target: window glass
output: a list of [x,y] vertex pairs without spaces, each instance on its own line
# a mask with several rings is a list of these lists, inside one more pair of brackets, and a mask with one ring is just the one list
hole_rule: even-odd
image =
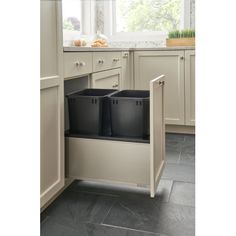
[[113,25],[115,33],[128,32],[144,32],[163,31],[165,32],[181,28],[180,27],[181,22],[182,6],[182,0],[115,0],[113,2],[115,11],[113,17],[115,16],[114,23],[116,25]]
[[82,19],[81,14],[81,0],[63,0],[63,30],[75,31],[81,33],[82,29],[80,28],[82,27],[81,20]]

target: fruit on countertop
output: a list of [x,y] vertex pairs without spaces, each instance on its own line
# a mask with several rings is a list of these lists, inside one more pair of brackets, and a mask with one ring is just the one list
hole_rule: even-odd
[[74,40],[74,45],[77,46],[81,47],[82,46],[86,46],[87,43],[86,42],[84,39],[76,39],[78,40]]

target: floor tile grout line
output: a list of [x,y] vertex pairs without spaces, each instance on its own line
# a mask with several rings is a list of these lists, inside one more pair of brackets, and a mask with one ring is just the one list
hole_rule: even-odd
[[[169,199],[167,203],[176,205],[180,206],[191,207],[195,208],[195,204],[194,206],[190,205],[180,204],[173,202],[170,201],[170,200],[174,186],[174,184],[179,182],[182,183],[192,184],[193,183],[189,183],[182,181],[177,181],[173,180],[173,182],[170,192]],[[194,184],[195,186],[195,183]]]
[[102,225],[106,218],[109,214],[112,208],[115,204],[117,201],[114,201],[110,208],[109,209],[107,213],[102,220],[100,224]]
[[160,178],[163,180],[168,180],[178,182],[187,183],[194,184],[195,186],[195,182],[191,182],[182,180],[178,180],[165,178]]
[[177,163],[178,164],[180,164],[180,161],[182,153],[182,146],[179,154],[179,157]]
[[169,196],[168,201],[169,204],[170,202],[170,200],[172,192],[174,186],[175,180],[172,180],[172,184]]
[[193,165],[192,165],[184,163],[179,163],[181,164],[175,163],[167,163],[165,164],[171,165],[184,166],[188,167],[191,166],[195,166]]
[[107,224],[100,224],[103,226],[111,227],[120,229],[124,229],[137,232],[145,233],[149,233],[158,235],[163,234],[163,233],[148,231],[135,229],[127,227],[120,226]]
[[40,220],[40,225],[42,225],[47,221],[49,221],[47,220],[51,217],[47,215],[46,216],[41,222]]

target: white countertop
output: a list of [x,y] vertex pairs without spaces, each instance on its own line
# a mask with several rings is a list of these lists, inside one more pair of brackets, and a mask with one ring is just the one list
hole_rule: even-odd
[[71,46],[69,47],[64,47],[64,52],[84,52],[109,51],[154,51],[171,50],[195,50],[195,47],[193,46],[185,46],[171,47],[167,47],[149,48],[116,48],[106,47],[102,48],[86,47],[81,47]]

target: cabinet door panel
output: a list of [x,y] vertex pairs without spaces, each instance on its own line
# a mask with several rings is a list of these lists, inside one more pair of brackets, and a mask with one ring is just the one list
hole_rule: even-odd
[[120,89],[121,74],[121,70],[119,69],[114,69],[112,70],[105,71],[103,72],[93,73],[92,76],[92,88],[112,89]]
[[40,85],[40,203],[41,207],[45,206],[64,185],[64,104],[63,67],[63,60],[62,62],[63,54],[62,37],[61,14],[61,1],[49,1],[41,0],[40,3],[41,8],[40,11],[41,16],[40,21],[41,32],[40,37],[41,62]]
[[41,123],[40,125],[41,141],[40,139],[41,144],[40,175],[40,185],[41,199],[42,203],[48,201],[55,192],[59,190],[63,185],[64,181],[64,177],[62,174],[62,162],[60,136],[60,121],[61,123],[60,114],[60,88],[59,83],[48,88],[41,89],[40,100],[41,105],[40,108],[40,119]]
[[165,124],[183,125],[185,124],[184,109],[184,51],[160,51],[156,52],[150,51],[143,51],[141,52],[135,52],[135,89],[149,89],[149,81],[161,75],[165,75],[166,80],[165,89]]
[[185,98],[186,116],[186,125],[194,126],[195,124],[195,51],[193,50],[189,50],[185,52],[185,92],[186,100]]

